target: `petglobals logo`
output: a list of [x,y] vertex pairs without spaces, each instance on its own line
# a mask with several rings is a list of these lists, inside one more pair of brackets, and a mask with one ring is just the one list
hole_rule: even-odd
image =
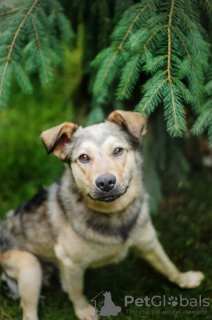
[[100,316],[117,316],[120,311],[121,313],[121,308],[120,306],[116,306],[112,299],[111,292],[109,291],[103,291],[101,292],[90,301],[95,301],[95,310],[96,312],[95,317],[97,318]]
[[[210,298],[204,298],[200,295],[195,298],[186,298],[181,295],[178,297],[174,296],[156,295],[150,298],[151,297],[146,296],[142,298],[129,295],[125,296],[123,300],[124,306],[120,306],[116,304],[115,300],[113,299],[110,291],[102,291],[94,297],[91,301],[95,303],[95,312],[94,316],[95,318],[112,316],[117,317],[120,312],[123,312],[132,315],[141,314],[145,314],[150,316],[152,314],[187,314],[192,315],[207,314],[208,310],[204,307],[210,307]],[[189,306],[192,309],[188,309]],[[122,307],[127,307],[126,309]],[[134,307],[139,307],[137,309]],[[145,307],[150,307],[149,309]],[[162,307],[162,310],[159,308]]]
[[185,298],[181,295],[178,297],[170,296],[172,297],[166,297],[165,295],[161,296],[157,295],[151,298],[147,296],[143,298],[135,298],[132,296],[125,296],[124,304],[126,308],[133,304],[138,307],[151,307],[149,306],[159,307],[163,306],[164,307],[168,306],[177,307],[175,306],[182,307],[188,307],[186,306],[195,307],[209,307],[210,305],[209,298],[204,298],[200,295],[196,298],[191,298],[189,299]]

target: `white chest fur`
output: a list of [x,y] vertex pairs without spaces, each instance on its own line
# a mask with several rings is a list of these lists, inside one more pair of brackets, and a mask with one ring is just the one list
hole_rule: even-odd
[[62,260],[64,264],[69,265],[73,263],[78,264],[85,267],[85,268],[90,267],[94,268],[96,267],[103,266],[112,262],[117,262],[123,259],[126,255],[128,251],[129,247],[129,243],[113,244],[109,244],[105,245],[88,241],[77,235],[71,226],[65,226],[62,233],[58,236],[58,243],[54,246],[55,253],[58,259]]

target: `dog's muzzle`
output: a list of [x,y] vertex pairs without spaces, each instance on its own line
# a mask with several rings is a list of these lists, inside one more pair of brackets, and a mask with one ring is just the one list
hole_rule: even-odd
[[100,194],[98,197],[98,194],[95,198],[90,195],[89,193],[87,194],[92,200],[104,202],[110,202],[114,201],[125,193],[125,192],[121,194],[120,194],[104,196],[101,193],[101,197]]
[[111,194],[111,190],[113,190],[116,183],[116,178],[114,175],[110,174],[105,174],[100,176],[96,179],[95,183],[97,187],[100,192],[98,190],[97,196],[97,200],[100,201],[107,202],[111,202],[118,198],[121,195],[115,194]]
[[[114,201],[119,198],[127,192],[128,186],[127,186],[124,188],[116,185],[112,183],[112,180],[109,180],[109,176],[106,183],[104,181],[104,186],[102,179],[101,182],[98,179],[96,180],[99,184],[99,186],[92,194],[88,193],[88,197],[92,199],[92,200],[104,202],[110,202]],[[100,182],[101,183],[103,184],[100,185]]]
[[114,175],[110,174],[104,174],[106,175],[102,175],[97,178],[95,182],[98,189],[99,189],[104,192],[108,192],[112,190],[114,187],[116,183],[116,177]]

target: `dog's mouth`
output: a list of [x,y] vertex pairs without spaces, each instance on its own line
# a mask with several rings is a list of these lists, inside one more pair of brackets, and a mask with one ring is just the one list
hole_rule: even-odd
[[92,200],[95,200],[103,202],[113,202],[114,201],[121,196],[121,194],[119,195],[113,196],[109,196],[95,199]]
[[95,197],[92,197],[90,193],[87,194],[89,198],[90,197],[92,200],[96,201],[105,202],[111,202],[115,201],[115,200],[123,195],[127,192],[128,186],[127,186],[124,192],[119,194],[113,194],[102,196],[102,194],[94,198]]

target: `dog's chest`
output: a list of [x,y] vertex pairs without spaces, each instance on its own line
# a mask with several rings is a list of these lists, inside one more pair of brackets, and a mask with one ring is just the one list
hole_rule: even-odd
[[57,257],[68,265],[73,263],[78,264],[82,266],[96,268],[110,263],[117,262],[125,258],[129,248],[129,243],[109,244],[104,244],[88,241],[77,235],[72,228],[66,227],[62,234],[58,237],[58,242],[55,248],[55,252]]
[[128,248],[127,247],[119,246],[120,247],[116,246],[118,247],[113,249],[111,248],[105,248],[104,252],[101,252],[104,254],[100,254],[99,250],[96,251],[96,254],[98,251],[98,253],[94,258],[90,265],[91,268],[95,268],[99,267],[112,263],[116,263],[122,260],[126,257],[128,250]]

